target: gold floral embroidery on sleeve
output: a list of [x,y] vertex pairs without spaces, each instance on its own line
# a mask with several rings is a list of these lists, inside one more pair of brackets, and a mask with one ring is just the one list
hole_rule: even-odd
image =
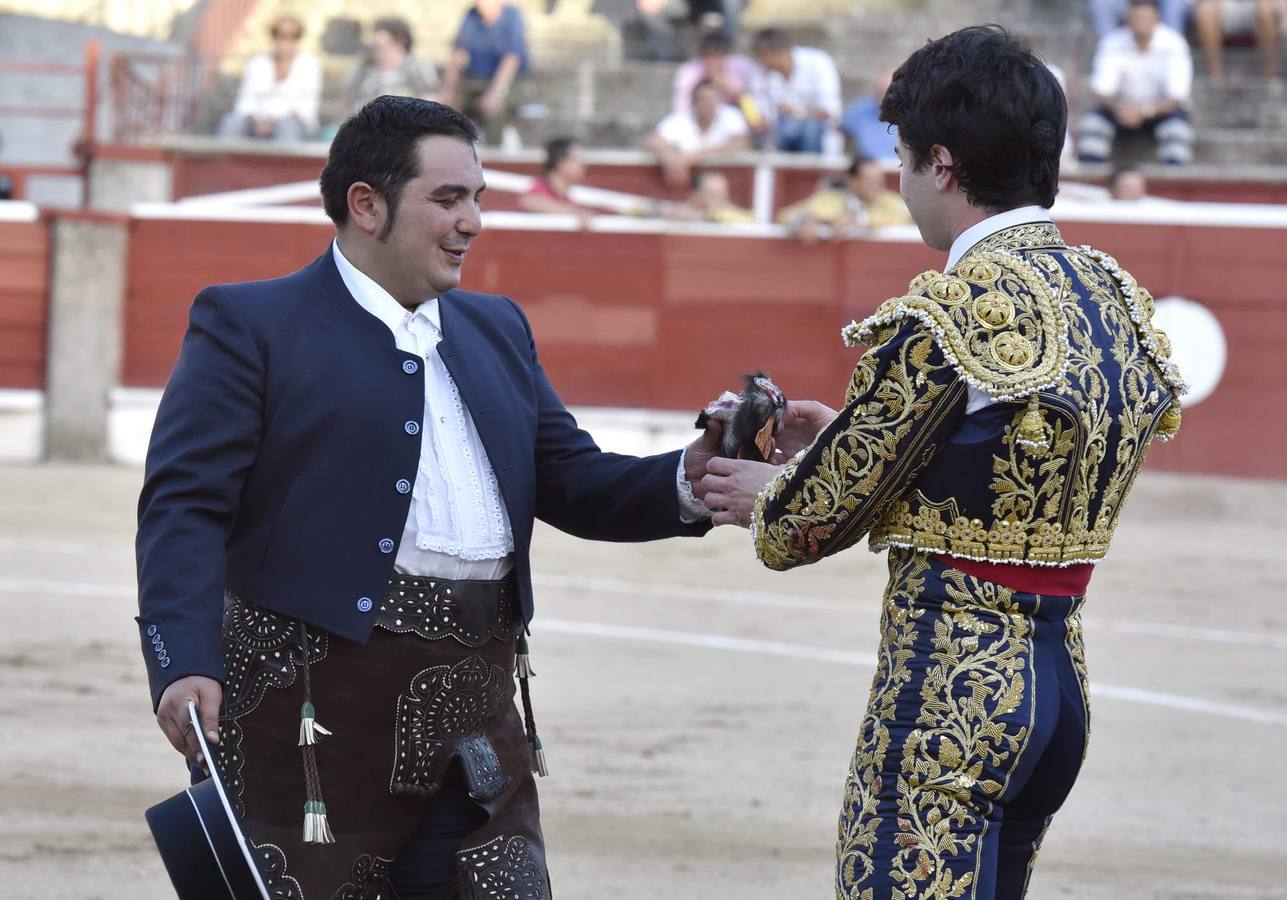
[[861,538],[931,458],[964,413],[965,389],[932,335],[917,322],[907,322],[862,357],[854,373],[846,407],[810,447],[798,454],[759,495],[752,516],[752,533],[757,555],[769,568],[780,569],[811,562],[850,546]]

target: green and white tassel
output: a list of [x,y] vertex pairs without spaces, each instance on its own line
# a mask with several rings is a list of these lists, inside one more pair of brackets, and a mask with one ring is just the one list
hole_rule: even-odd
[[520,633],[517,640],[516,655],[516,671],[519,678],[528,678],[532,677],[536,674],[532,668],[530,660],[530,654],[527,639],[525,634]]
[[315,710],[311,702],[306,702],[302,705],[300,716],[299,747],[316,744],[319,736],[329,736],[333,733],[315,721]]
[[321,844],[334,843],[335,839],[328,824],[326,807],[323,802],[310,800],[305,803],[303,838],[305,844]]
[[548,776],[549,772],[542,744],[538,735],[533,731],[530,740],[533,757],[533,767],[532,771],[542,777]]

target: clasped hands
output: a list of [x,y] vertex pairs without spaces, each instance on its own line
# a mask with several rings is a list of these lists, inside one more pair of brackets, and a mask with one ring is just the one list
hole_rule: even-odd
[[718,455],[722,425],[719,421],[711,418],[704,433],[689,446],[685,458],[685,471],[695,496],[713,511],[712,522],[715,526],[731,524],[749,527],[755,501],[764,487],[796,453],[812,444],[819,432],[834,420],[836,411],[816,401],[792,401],[788,402],[779,427],[773,437],[773,448],[769,462],[729,459]]

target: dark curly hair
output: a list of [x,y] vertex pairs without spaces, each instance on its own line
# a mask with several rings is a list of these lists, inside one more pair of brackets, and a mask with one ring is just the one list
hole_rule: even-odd
[[952,171],[972,204],[989,209],[1003,210],[1031,204],[1049,207],[1057,194],[1060,157],[1066,133],[1068,113],[1065,94],[1050,69],[1023,43],[995,24],[965,28],[931,42],[913,53],[897,70],[881,103],[880,118],[896,127],[911,156],[914,171],[923,171],[936,144],[949,149],[955,161]]
[[404,185],[420,175],[419,140],[425,136],[444,135],[472,144],[479,140],[478,130],[470,119],[447,105],[414,98],[385,95],[375,98],[342,124],[331,145],[326,165],[320,177],[320,189],[326,213],[339,228],[348,221],[348,190],[353,183],[364,182],[385,198],[388,211],[385,234],[391,229]]

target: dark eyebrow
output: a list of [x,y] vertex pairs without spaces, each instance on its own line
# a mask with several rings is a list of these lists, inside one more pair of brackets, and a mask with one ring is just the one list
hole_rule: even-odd
[[[443,196],[454,196],[469,195],[471,192],[471,188],[465,185],[457,184],[444,184],[439,186],[432,191],[430,196],[436,197]],[[486,190],[486,184],[476,189],[476,193],[479,194]]]

